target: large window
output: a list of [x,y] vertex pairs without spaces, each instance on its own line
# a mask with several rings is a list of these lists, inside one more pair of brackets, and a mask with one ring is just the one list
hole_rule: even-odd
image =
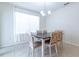
[[15,14],[16,18],[15,16],[16,22],[16,34],[26,33],[30,34],[32,32],[37,32],[35,31],[39,30],[39,16],[30,15],[25,13],[17,12],[15,12]]

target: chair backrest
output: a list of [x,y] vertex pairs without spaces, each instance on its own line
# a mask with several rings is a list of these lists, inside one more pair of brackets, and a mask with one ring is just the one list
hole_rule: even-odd
[[34,48],[35,39],[32,35],[32,48]]
[[50,42],[51,44],[57,42],[57,33],[53,32],[52,33]]
[[58,40],[62,40],[62,32],[56,31],[54,32],[52,32],[52,34],[50,42],[52,45],[52,43],[56,43]]
[[58,33],[59,39],[56,40],[62,40],[63,36],[63,31],[55,31]]
[[47,30],[43,30],[43,34],[47,34]]
[[40,29],[38,32],[37,30],[37,35],[42,35],[42,31]]

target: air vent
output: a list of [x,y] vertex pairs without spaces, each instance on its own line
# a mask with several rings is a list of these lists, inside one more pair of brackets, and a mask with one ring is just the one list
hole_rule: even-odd
[[71,4],[68,2],[63,5],[66,5]]

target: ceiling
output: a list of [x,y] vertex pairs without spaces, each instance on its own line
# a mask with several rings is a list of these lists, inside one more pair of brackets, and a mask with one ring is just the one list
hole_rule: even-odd
[[63,5],[67,2],[9,2],[9,3],[14,5],[18,7],[30,10],[37,12],[40,12],[42,10],[47,10],[45,11],[49,10],[53,11],[63,7],[66,5]]

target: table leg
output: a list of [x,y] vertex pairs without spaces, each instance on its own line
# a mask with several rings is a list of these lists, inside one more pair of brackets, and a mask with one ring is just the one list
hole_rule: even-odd
[[44,41],[46,40],[42,39],[42,57],[44,57],[44,48],[45,46],[44,47],[45,42]]

